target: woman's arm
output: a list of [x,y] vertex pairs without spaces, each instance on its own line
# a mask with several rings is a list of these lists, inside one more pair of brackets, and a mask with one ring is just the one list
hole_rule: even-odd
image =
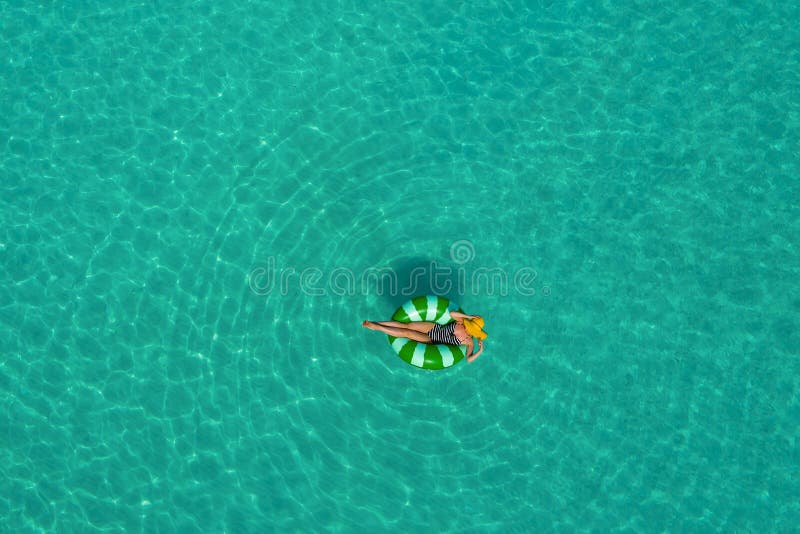
[[451,317],[456,320],[461,319],[473,319],[477,316],[467,315],[457,311],[451,311],[450,314]]
[[472,354],[473,345],[470,343],[468,347],[468,351],[466,356],[468,363],[472,363],[482,353],[484,348],[483,345],[483,340],[478,340],[479,348],[478,353]]

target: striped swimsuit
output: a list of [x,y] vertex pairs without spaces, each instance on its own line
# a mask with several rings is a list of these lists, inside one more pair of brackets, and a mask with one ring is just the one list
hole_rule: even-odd
[[434,344],[461,345],[461,343],[454,333],[456,322],[452,322],[445,325],[436,325],[426,334],[430,337]]

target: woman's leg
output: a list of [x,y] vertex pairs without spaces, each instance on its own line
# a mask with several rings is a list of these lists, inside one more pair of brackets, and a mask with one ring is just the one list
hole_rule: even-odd
[[381,321],[372,323],[387,327],[403,328],[427,334],[435,325],[437,323],[431,322],[422,322],[424,321],[404,323],[397,321]]
[[[364,321],[363,326],[364,326],[370,329],[379,331],[395,337],[407,338],[416,341],[424,343],[432,343],[431,339],[427,334],[412,329],[389,326],[385,326],[381,323],[368,321]],[[405,325],[407,323],[399,323]]]
[[431,339],[427,334],[406,328],[384,327],[382,326],[377,329],[378,330],[392,336],[411,339],[412,340],[424,343],[432,343]]

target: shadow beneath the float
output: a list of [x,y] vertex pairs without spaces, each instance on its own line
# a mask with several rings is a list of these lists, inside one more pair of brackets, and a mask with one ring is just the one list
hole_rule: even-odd
[[463,301],[465,283],[463,279],[459,285],[459,277],[464,278],[463,270],[432,259],[421,257],[401,258],[390,264],[389,268],[382,271],[376,282],[376,293],[395,309],[414,297],[428,295],[435,295],[444,297],[460,305]]

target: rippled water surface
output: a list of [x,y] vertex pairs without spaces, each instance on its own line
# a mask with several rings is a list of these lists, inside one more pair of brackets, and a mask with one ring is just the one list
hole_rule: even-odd
[[[800,344],[799,247],[800,10],[793,2],[567,2],[197,2],[0,2],[0,521],[8,531],[279,531],[520,532],[627,529],[633,531],[788,531],[798,524]],[[362,319],[387,319],[406,298],[373,268],[393,269],[401,281],[447,268],[443,292],[486,320],[487,350],[475,363],[440,372],[419,371],[396,358],[383,335],[360,328]],[[497,274],[495,287],[472,277],[479,272]],[[417,292],[432,291],[423,278]]]

